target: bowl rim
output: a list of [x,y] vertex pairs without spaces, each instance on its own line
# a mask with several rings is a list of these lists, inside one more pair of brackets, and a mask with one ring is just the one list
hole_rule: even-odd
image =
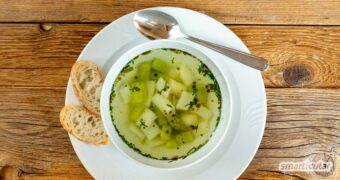
[[[104,127],[113,145],[123,154],[133,161],[145,166],[165,170],[175,170],[188,167],[198,163],[207,158],[222,142],[229,128],[233,110],[232,105],[232,99],[230,85],[228,78],[224,77],[222,72],[217,63],[210,58],[203,52],[194,47],[189,43],[177,40],[161,39],[163,40],[155,40],[146,42],[133,47],[124,53],[117,59],[113,63],[108,72],[106,77],[110,77],[115,74],[114,78],[105,78],[101,94],[100,109]],[[168,48],[177,49],[189,53],[201,61],[212,71],[217,81],[220,87],[222,102],[221,104],[220,121],[218,125],[212,133],[212,136],[208,139],[208,143],[204,145],[201,149],[194,153],[189,155],[185,158],[176,160],[171,164],[176,164],[176,162],[186,161],[187,160],[202,149],[207,147],[212,138],[217,139],[213,146],[208,149],[208,152],[188,163],[182,163],[182,165],[176,166],[154,166],[136,159],[129,154],[120,146],[116,140],[123,141],[119,136],[115,126],[112,123],[109,98],[111,94],[112,86],[118,75],[126,64],[135,57],[147,51],[159,48]],[[158,45],[163,43],[183,46],[195,52],[189,52],[180,48],[172,47],[165,47],[168,45]],[[147,159],[150,161],[165,161],[145,157],[139,153],[134,152],[132,148],[128,147],[128,149],[138,156],[143,159]],[[222,118],[225,118],[226,124],[224,129],[221,130],[221,125]],[[220,136],[216,137],[216,131],[219,129],[222,131]],[[138,53],[137,52],[147,46],[151,46],[144,50]],[[221,85],[224,86],[226,91],[222,91]],[[120,69],[117,64],[122,64]],[[220,80],[215,76],[220,75]],[[213,72],[213,68],[219,72]],[[226,117],[222,116],[227,113]],[[227,102],[225,99],[227,94]],[[122,143],[127,146],[125,142]],[[208,61],[209,65],[205,61]]]

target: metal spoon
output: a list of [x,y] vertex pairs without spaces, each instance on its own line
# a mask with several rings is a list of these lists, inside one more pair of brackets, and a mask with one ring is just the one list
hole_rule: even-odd
[[267,60],[263,58],[259,57],[243,52],[230,48],[203,40],[189,35],[184,33],[180,30],[180,26],[175,18],[167,14],[160,11],[154,10],[143,10],[136,13],[133,19],[134,24],[139,31],[150,38],[155,39],[173,39],[184,38],[202,45],[216,51],[229,57],[239,62],[256,69],[263,71],[267,69],[269,65]]

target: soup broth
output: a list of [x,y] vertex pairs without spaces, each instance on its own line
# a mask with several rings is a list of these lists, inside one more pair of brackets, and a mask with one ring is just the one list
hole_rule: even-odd
[[129,62],[118,75],[113,85],[110,100],[110,108],[113,125],[121,138],[129,147],[144,156],[161,160],[175,160],[180,158],[184,158],[198,150],[208,142],[219,122],[221,110],[221,95],[219,86],[213,74],[204,63],[192,55],[180,50],[179,49],[155,49],[144,53],[136,57]]

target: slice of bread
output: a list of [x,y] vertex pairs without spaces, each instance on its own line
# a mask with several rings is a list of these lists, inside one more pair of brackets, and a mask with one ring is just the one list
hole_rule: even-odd
[[92,144],[108,144],[109,140],[102,123],[101,119],[97,116],[80,106],[78,106],[68,105],[63,108],[60,113],[60,121],[64,129],[69,133],[73,135],[78,139],[87,143]]
[[94,64],[88,61],[83,61],[83,60],[75,63],[72,68],[71,73],[71,78],[75,92],[78,97],[84,106],[90,111],[98,116],[100,116],[100,101],[101,91],[103,83],[103,77],[101,72],[98,67]]

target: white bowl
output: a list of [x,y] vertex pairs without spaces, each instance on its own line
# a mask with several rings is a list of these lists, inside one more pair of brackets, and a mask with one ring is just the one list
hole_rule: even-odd
[[[173,40],[153,40],[155,41],[150,41],[132,48],[115,61],[107,75],[104,83],[101,95],[101,114],[104,126],[111,141],[119,151],[135,161],[155,168],[170,169],[178,169],[194,165],[210,155],[216,149],[223,139],[228,129],[232,110],[231,104],[232,98],[230,95],[230,91],[227,80],[222,75],[220,70],[216,65],[213,60],[209,59],[206,55],[184,42]],[[213,133],[207,144],[205,145],[196,152],[183,159],[179,159],[174,161],[157,160],[142,156],[142,155],[136,152],[127,145],[126,145],[118,134],[113,125],[110,113],[110,97],[112,86],[116,78],[124,66],[133,58],[143,53],[156,48],[169,48],[181,50],[189,53],[195,56],[208,66],[208,67],[213,73],[220,87],[222,100],[221,111],[221,118],[219,124]]]

